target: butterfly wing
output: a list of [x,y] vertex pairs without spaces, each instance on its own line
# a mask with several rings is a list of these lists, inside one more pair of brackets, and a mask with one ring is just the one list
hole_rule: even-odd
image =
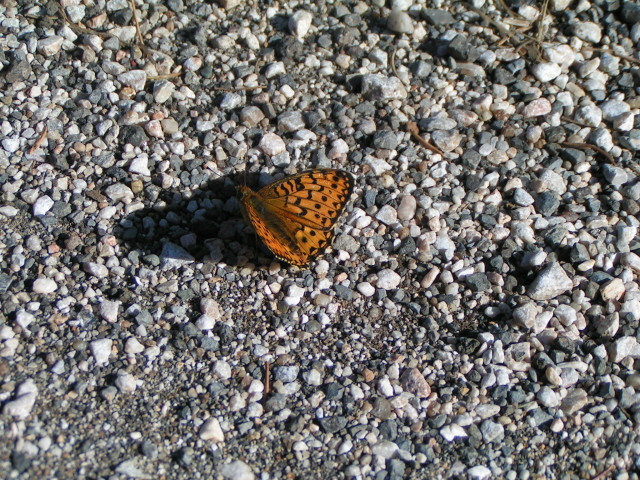
[[285,261],[294,265],[303,265],[308,263],[309,258],[301,249],[297,247],[295,236],[293,238],[287,231],[287,227],[282,220],[266,209],[262,200],[256,193],[246,187],[239,187],[241,194],[241,203],[243,207],[243,212],[264,244],[273,252],[275,256]]
[[333,227],[344,210],[353,190],[354,183],[353,178],[348,172],[332,169],[317,169],[304,172],[275,182],[255,192],[245,187],[240,187],[241,201],[247,217],[266,246],[278,257],[294,265],[304,265],[328,245],[333,235]]
[[334,169],[316,169],[303,172],[270,184],[261,189],[258,193],[269,207],[290,220],[315,229],[324,230],[331,230],[344,210],[353,191],[354,181],[350,173]]

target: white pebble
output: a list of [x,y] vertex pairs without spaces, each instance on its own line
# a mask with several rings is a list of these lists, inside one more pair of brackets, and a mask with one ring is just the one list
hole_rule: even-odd
[[54,201],[47,195],[43,195],[37,199],[33,205],[33,216],[40,216],[45,214],[54,206]]
[[109,358],[113,342],[111,339],[104,338],[90,342],[90,349],[93,356],[97,364],[100,365],[108,363]]
[[379,288],[386,290],[391,290],[397,288],[400,283],[402,279],[400,275],[390,269],[384,269],[378,273],[378,279],[376,285]]
[[199,431],[199,438],[206,441],[210,441],[214,443],[219,443],[224,441],[224,434],[220,425],[219,421],[215,418],[209,418],[204,422]]
[[34,293],[47,294],[54,292],[57,288],[56,282],[52,279],[48,278],[39,278],[34,281],[32,289]]

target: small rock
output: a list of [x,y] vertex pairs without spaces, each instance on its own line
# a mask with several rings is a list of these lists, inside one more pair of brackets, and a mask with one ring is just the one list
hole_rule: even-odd
[[46,57],[55,55],[59,52],[61,48],[64,41],[63,37],[56,35],[54,35],[38,41],[37,49],[41,53]]
[[623,296],[625,292],[625,288],[624,283],[620,278],[616,278],[609,281],[602,285],[600,292],[602,297],[604,301],[615,300],[619,300]]
[[220,473],[225,480],[254,480],[255,477],[250,466],[243,462],[238,460],[237,460],[230,463],[223,465],[220,470]]
[[282,138],[276,134],[271,132],[269,132],[262,136],[258,146],[263,153],[269,156],[273,156],[277,155],[286,151],[286,145]]
[[104,278],[108,276],[108,268],[104,265],[93,262],[85,262],[83,265],[84,270],[91,275],[95,276],[97,278]]
[[398,450],[398,446],[394,443],[388,440],[384,440],[377,443],[371,447],[371,450],[374,455],[382,456],[381,457],[387,459],[393,458]]
[[28,417],[34,405],[37,398],[38,392],[37,386],[33,380],[29,379],[20,384],[17,388],[14,399],[5,403],[3,410],[4,414],[23,420]]
[[468,477],[473,480],[486,480],[491,478],[491,470],[483,465],[478,465],[473,467],[472,467],[467,470]]
[[415,395],[419,398],[427,398],[431,393],[431,389],[428,383],[420,371],[416,368],[406,369],[400,378],[401,384],[404,390]]
[[559,263],[554,262],[547,267],[536,277],[527,290],[528,295],[533,299],[542,301],[552,299],[573,288],[573,283]]
[[232,374],[231,366],[226,361],[222,360],[217,360],[213,367],[213,373],[221,379],[226,380],[230,378]]
[[132,355],[144,352],[145,347],[134,337],[131,337],[126,341],[124,351],[128,354]]
[[629,176],[625,170],[619,167],[607,164],[605,164],[602,169],[603,175],[608,182],[612,185],[617,187],[626,184],[629,180]]
[[573,34],[579,38],[585,41],[592,43],[600,43],[602,36],[602,27],[596,23],[590,22],[578,22],[573,25]]
[[523,110],[523,114],[525,118],[529,118],[546,115],[550,113],[552,108],[551,103],[545,98],[539,98],[528,103]]
[[113,342],[111,339],[104,338],[90,342],[90,349],[93,356],[97,364],[100,365],[108,363],[108,360],[110,355]]
[[295,36],[299,38],[304,38],[308,32],[312,24],[313,19],[313,15],[309,12],[305,10],[299,10],[289,17],[288,24],[289,31]]
[[134,89],[136,91],[140,91],[144,90],[147,78],[147,73],[143,70],[132,70],[127,72],[120,74],[117,78],[119,82]]
[[562,70],[560,66],[555,63],[550,62],[546,63],[542,63],[536,64],[531,67],[532,74],[535,76],[538,81],[543,82],[548,82],[553,80],[561,74]]
[[53,279],[47,278],[39,278],[34,281],[32,289],[34,293],[44,294],[48,294],[54,292],[57,288],[57,284]]
[[397,223],[397,217],[398,217],[396,209],[389,205],[385,205],[376,213],[375,218],[386,225],[392,225]]
[[640,345],[634,336],[625,336],[618,339],[609,346],[609,358],[611,362],[618,363],[627,357],[640,358]]
[[527,341],[511,345],[505,350],[505,364],[514,371],[528,371],[531,367],[531,360],[530,345]]
[[43,195],[38,198],[33,205],[33,216],[39,216],[44,215],[54,206],[54,201],[47,195]]
[[199,431],[199,438],[206,441],[210,441],[214,443],[219,443],[224,441],[224,434],[220,425],[219,421],[215,418],[209,418],[204,422]]
[[135,378],[132,374],[123,371],[119,372],[115,381],[115,385],[121,392],[126,393],[134,393],[138,385],[143,382]]
[[402,277],[394,271],[390,269],[384,269],[378,273],[378,279],[376,285],[379,288],[386,290],[392,290],[398,287],[402,279]]
[[120,301],[103,300],[99,306],[99,313],[100,317],[110,323],[115,323],[117,320],[119,307],[121,303]]
[[153,93],[155,103],[163,103],[171,98],[175,89],[175,85],[167,80],[160,80],[154,84]]
[[467,434],[464,429],[460,426],[456,424],[449,424],[451,425],[446,425],[440,430],[440,434],[446,441],[451,442],[457,438],[466,438]]
[[382,100],[405,99],[407,96],[407,92],[405,87],[401,81],[395,77],[388,77],[378,74],[367,74],[362,77],[362,93],[364,97],[377,100]]
[[414,28],[413,23],[411,18],[405,11],[399,10],[393,10],[389,15],[387,19],[387,28],[392,32],[401,34],[405,33],[410,35],[414,32]]
[[579,388],[574,389],[570,390],[562,401],[560,407],[566,415],[572,415],[583,408],[587,404],[588,398],[587,393],[583,389]]

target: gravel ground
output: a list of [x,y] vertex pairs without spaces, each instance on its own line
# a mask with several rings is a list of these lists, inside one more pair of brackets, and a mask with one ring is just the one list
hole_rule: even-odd
[[[133,12],[130,0],[5,1],[0,8],[0,304],[0,478],[264,479],[303,478],[638,479],[640,471],[640,272],[638,151],[640,147],[640,6],[632,2],[595,0],[532,2],[372,0],[368,2],[137,1]],[[234,185],[258,187],[283,176],[317,166],[345,169],[356,177],[355,193],[337,230],[334,245],[304,269],[277,262],[242,219]]]

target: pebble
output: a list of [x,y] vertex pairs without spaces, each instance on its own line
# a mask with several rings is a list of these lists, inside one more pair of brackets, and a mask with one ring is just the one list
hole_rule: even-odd
[[199,438],[205,441],[209,441],[215,443],[219,443],[224,442],[224,434],[220,425],[220,422],[215,418],[209,418],[204,422],[200,428],[199,433]]
[[378,273],[378,279],[376,283],[377,288],[380,288],[386,290],[392,290],[398,287],[402,280],[402,277],[391,269],[384,269]]
[[90,342],[90,349],[93,356],[96,362],[96,364],[101,365],[108,363],[109,357],[111,354],[111,350],[113,342],[112,340],[107,338],[97,340]]
[[414,28],[412,20],[410,16],[404,11],[400,9],[394,9],[389,15],[387,19],[387,27],[390,31],[394,33],[405,34],[411,34],[414,32]]
[[98,278],[104,278],[108,276],[109,272],[106,266],[98,263],[92,262],[86,262],[83,266],[85,271],[91,275]]
[[5,403],[3,407],[3,414],[22,420],[27,419],[31,413],[37,399],[39,392],[34,380],[28,379],[18,385],[12,400]]
[[360,293],[366,297],[370,297],[374,295],[375,291],[375,287],[372,286],[371,283],[367,282],[360,282],[356,287],[356,288]]
[[267,133],[263,135],[259,143],[259,147],[263,153],[269,156],[274,156],[282,153],[286,151],[286,146],[284,142],[281,137],[274,133]]
[[44,215],[51,210],[55,202],[47,195],[43,195],[37,199],[33,205],[33,216],[40,216]]
[[29,325],[35,321],[35,316],[32,314],[24,310],[20,310],[16,315],[15,322],[22,330],[28,330]]
[[576,109],[574,117],[576,121],[587,126],[594,127],[598,127],[602,120],[602,112],[600,108],[595,105],[591,104],[585,105]]
[[290,32],[295,36],[299,38],[304,38],[307,34],[312,24],[313,18],[312,14],[305,10],[299,10],[289,17],[288,22],[288,27]]
[[167,80],[161,80],[154,83],[153,92],[154,102],[160,104],[165,102],[171,98],[175,89],[175,85]]
[[222,466],[220,469],[220,473],[225,480],[254,480],[255,476],[250,466],[242,461],[236,460]]
[[375,218],[386,225],[392,225],[396,223],[398,219],[398,214],[396,210],[389,205],[385,205],[376,213]]
[[553,80],[559,76],[562,72],[561,68],[557,63],[548,62],[544,63],[535,64],[531,67],[531,71],[538,81],[543,82],[549,82]]
[[378,382],[377,391],[386,397],[390,397],[394,395],[394,390],[388,377],[384,375]]
[[143,70],[131,70],[118,75],[117,79],[120,83],[126,86],[130,87],[136,91],[140,91],[144,89],[147,79],[147,73]]
[[553,262],[543,270],[540,273],[533,281],[527,289],[527,293],[532,299],[542,301],[552,299],[573,288],[573,283],[559,263]]
[[139,465],[138,460],[134,458],[120,462],[115,468],[115,472],[122,475],[133,478],[145,478],[146,475]]
[[205,314],[203,314],[197,319],[195,323],[197,327],[201,330],[206,331],[212,330],[215,326],[216,320],[210,316]]
[[431,393],[431,388],[424,377],[418,369],[412,368],[405,371],[400,378],[400,381],[404,390],[409,392],[420,398],[427,398]]
[[475,480],[485,480],[491,478],[491,470],[486,467],[481,465],[477,465],[468,469],[467,472],[469,478]]
[[293,132],[303,129],[305,126],[304,120],[302,114],[299,112],[285,112],[278,116],[278,130],[286,133]]
[[39,278],[34,281],[32,288],[34,293],[45,294],[53,293],[58,288],[57,284],[53,279],[45,278]]
[[569,391],[562,401],[560,407],[566,415],[572,415],[583,408],[587,403],[588,399],[587,394],[584,390],[579,388],[576,388]]
[[[129,167],[129,173],[139,174],[147,176],[152,175],[148,167],[148,158],[145,156],[139,156],[133,159]],[[162,138],[164,134],[159,134],[157,135],[150,131],[149,132],[149,128],[146,128],[147,132],[152,136]],[[157,124],[157,128],[161,128],[158,121],[153,121]],[[153,122],[148,122],[147,126],[152,123]]]
[[366,98],[370,98],[383,100],[404,99],[407,97],[407,92],[401,81],[395,77],[388,77],[378,74],[367,74],[362,77],[362,93]]
[[602,171],[603,175],[608,182],[615,187],[619,187],[625,184],[629,181],[629,177],[626,171],[622,168],[610,165],[603,165]]
[[581,39],[591,43],[600,43],[602,36],[601,26],[595,23],[591,22],[575,22],[572,29],[574,35]]
[[47,37],[38,41],[38,51],[42,54],[46,56],[51,56],[56,55],[60,51],[64,41],[63,37],[56,35],[52,35],[54,36]]
[[137,379],[129,373],[123,371],[119,371],[117,377],[115,381],[115,385],[121,392],[129,394],[134,392],[138,386],[142,384],[142,381]]
[[398,446],[394,443],[388,440],[384,440],[377,443],[370,448],[373,454],[381,457],[387,459],[393,458],[398,450]]
[[627,336],[619,338],[612,343],[609,349],[609,358],[611,362],[618,363],[628,357],[636,358],[640,358],[640,345],[635,337]]
[[454,424],[444,426],[440,431],[440,435],[448,442],[451,442],[457,438],[465,438],[468,436],[464,429],[461,426]]
[[552,108],[551,103],[545,98],[539,98],[528,103],[523,110],[523,114],[525,118],[529,118],[546,115],[550,113]]
[[127,354],[135,355],[136,354],[141,353],[144,351],[144,347],[136,338],[132,337],[131,337],[126,341],[125,345],[125,349],[124,349]]
[[213,373],[221,379],[225,380],[230,378],[232,374],[231,365],[230,367],[229,363],[223,360],[219,360],[214,363],[213,369]]

